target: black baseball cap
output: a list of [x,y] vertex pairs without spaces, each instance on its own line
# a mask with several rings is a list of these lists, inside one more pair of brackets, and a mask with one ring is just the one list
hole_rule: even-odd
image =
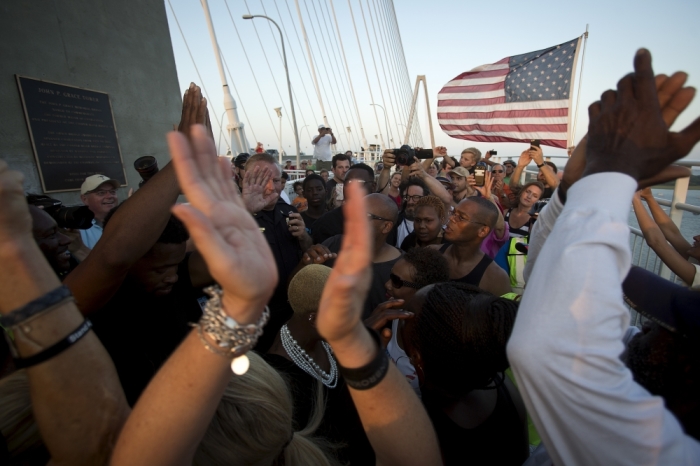
[[622,285],[625,301],[636,311],[670,331],[694,339],[700,337],[700,292],[674,283],[640,267],[632,266]]

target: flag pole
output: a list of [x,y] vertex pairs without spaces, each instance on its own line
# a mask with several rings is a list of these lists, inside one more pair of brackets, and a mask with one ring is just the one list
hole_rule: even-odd
[[586,46],[589,33],[588,30],[589,26],[587,23],[585,33],[583,34],[584,40],[581,63],[581,67],[579,77],[576,106],[574,114],[574,121],[570,136],[567,144],[567,148],[573,146],[574,144],[575,133],[577,124],[579,106],[582,81],[582,77],[584,66]]

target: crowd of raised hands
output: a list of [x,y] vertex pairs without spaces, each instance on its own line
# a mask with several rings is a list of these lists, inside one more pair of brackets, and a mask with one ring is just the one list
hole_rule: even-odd
[[[51,464],[98,464],[133,465],[210,464],[204,447],[230,449],[229,464],[302,464],[299,458],[315,458],[314,464],[333,464],[334,459],[305,434],[290,428],[290,407],[275,411],[254,394],[279,386],[280,404],[289,398],[283,383],[259,356],[244,357],[250,347],[224,348],[199,327],[192,329],[148,385],[132,409],[128,406],[113,362],[90,328],[88,309],[99,307],[94,294],[71,285],[85,279],[75,275],[64,283],[76,297],[71,299],[32,238],[32,222],[24,196],[22,175],[0,160],[0,309],[6,334],[12,338],[16,361],[30,360],[65,341],[66,348],[18,372],[28,380],[33,416]],[[544,270],[558,260],[550,243],[576,241],[563,223],[581,212],[566,212],[578,205],[591,183],[628,183],[639,189],[687,175],[689,170],[671,164],[689,153],[700,138],[700,119],[678,133],[668,129],[693,98],[695,89],[684,87],[686,75],[654,76],[649,52],[641,49],[634,58],[634,71],[589,107],[589,134],[576,146],[560,184],[553,172],[545,172],[546,182],[555,189],[563,208],[558,226],[533,237],[528,267],[534,292],[524,294],[508,354],[525,403],[556,464],[614,464],[625,459],[587,438],[585,442],[576,436],[577,425],[591,430],[598,426],[591,412],[611,405],[592,406],[607,387],[606,372],[580,372],[601,379],[587,381],[587,391],[577,391],[576,375],[564,374],[570,385],[549,384],[567,353],[552,343],[562,341],[536,330],[543,320],[564,313],[547,297],[564,291],[548,290],[547,277],[559,275],[575,298],[589,292],[587,309],[577,308],[582,314],[597,312],[596,292],[586,283],[569,283],[585,277],[570,270]],[[271,171],[260,167],[247,172],[240,190],[231,176],[230,161],[217,157],[204,99],[192,87],[184,100],[199,100],[183,107],[183,124],[167,136],[173,163],[149,183],[165,207],[163,218],[142,219],[144,230],[162,228],[170,211],[185,224],[196,248],[202,283],[214,281],[221,291],[213,291],[227,336],[231,320],[250,337],[265,319],[266,307],[278,285],[274,256],[252,214],[277,199],[270,185]],[[350,394],[379,465],[442,465],[440,444],[424,406],[396,367],[388,361],[381,342],[362,321],[363,306],[371,281],[371,228],[361,187],[352,182],[345,189],[343,241],[318,305],[315,328],[330,348],[348,382]],[[618,398],[620,412],[608,412],[599,417],[619,415],[631,422],[637,419],[659,429],[656,439],[636,438],[634,460],[644,464],[662,464],[664,459],[684,459],[686,465],[700,462],[700,443],[668,420],[672,416],[661,403],[650,416],[635,417],[635,412],[651,405],[654,397],[637,386]],[[665,220],[647,190],[635,197],[634,204],[643,231],[663,259],[686,281],[692,283],[696,270],[687,261],[689,245]],[[235,426],[251,435],[232,432],[213,447],[209,430],[231,415],[222,413],[224,403],[232,403],[241,420]],[[266,444],[254,439],[260,418],[279,416],[278,426],[264,425]],[[124,259],[106,259],[95,249],[84,263],[105,261],[111,267],[129,268]],[[488,172],[483,187],[473,187],[490,200],[494,182]],[[659,231],[642,215],[641,199],[647,199]],[[619,442],[617,446],[626,452],[631,437],[602,429]],[[602,321],[582,316],[579,322],[593,334]],[[626,385],[635,383],[621,365],[611,369]],[[425,168],[414,163],[405,174],[426,178]],[[625,273],[623,260],[611,275],[618,285]],[[127,247],[137,257],[149,249],[136,243]],[[565,403],[579,405],[580,411],[546,400],[564,398]],[[534,155],[526,151],[517,164],[524,168]],[[559,265],[568,267],[575,251],[567,251]],[[567,321],[559,329],[542,325],[548,332],[565,334]],[[291,224],[301,242],[304,222]],[[120,210],[146,194],[139,189]],[[588,352],[597,340],[593,337],[582,343]],[[174,205],[180,191],[189,203]],[[363,380],[366,386],[353,386],[353,379]],[[464,451],[464,463],[469,464],[469,451]],[[317,262],[314,257],[305,256],[306,263]],[[504,229],[502,216],[496,228]],[[555,390],[572,390],[568,396]],[[455,202],[448,193],[444,202]]]

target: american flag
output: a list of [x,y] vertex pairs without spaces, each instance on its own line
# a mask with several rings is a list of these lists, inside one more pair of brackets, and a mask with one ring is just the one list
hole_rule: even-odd
[[446,84],[438,95],[438,122],[445,133],[455,138],[485,142],[519,142],[540,139],[542,144],[566,149],[570,123],[573,82],[576,61],[582,38],[580,37],[568,42],[531,53],[507,57],[493,64],[483,65],[461,74]]

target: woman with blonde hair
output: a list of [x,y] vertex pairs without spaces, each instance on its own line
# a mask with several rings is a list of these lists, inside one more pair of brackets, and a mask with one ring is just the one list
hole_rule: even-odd
[[231,376],[220,402],[194,457],[194,465],[264,465],[283,464],[289,466],[310,464],[328,466],[332,464],[322,449],[327,443],[311,437],[320,424],[323,414],[322,402],[315,405],[305,428],[295,431],[292,420],[294,407],[292,397],[283,378],[256,353],[249,353],[250,367],[244,376]]

